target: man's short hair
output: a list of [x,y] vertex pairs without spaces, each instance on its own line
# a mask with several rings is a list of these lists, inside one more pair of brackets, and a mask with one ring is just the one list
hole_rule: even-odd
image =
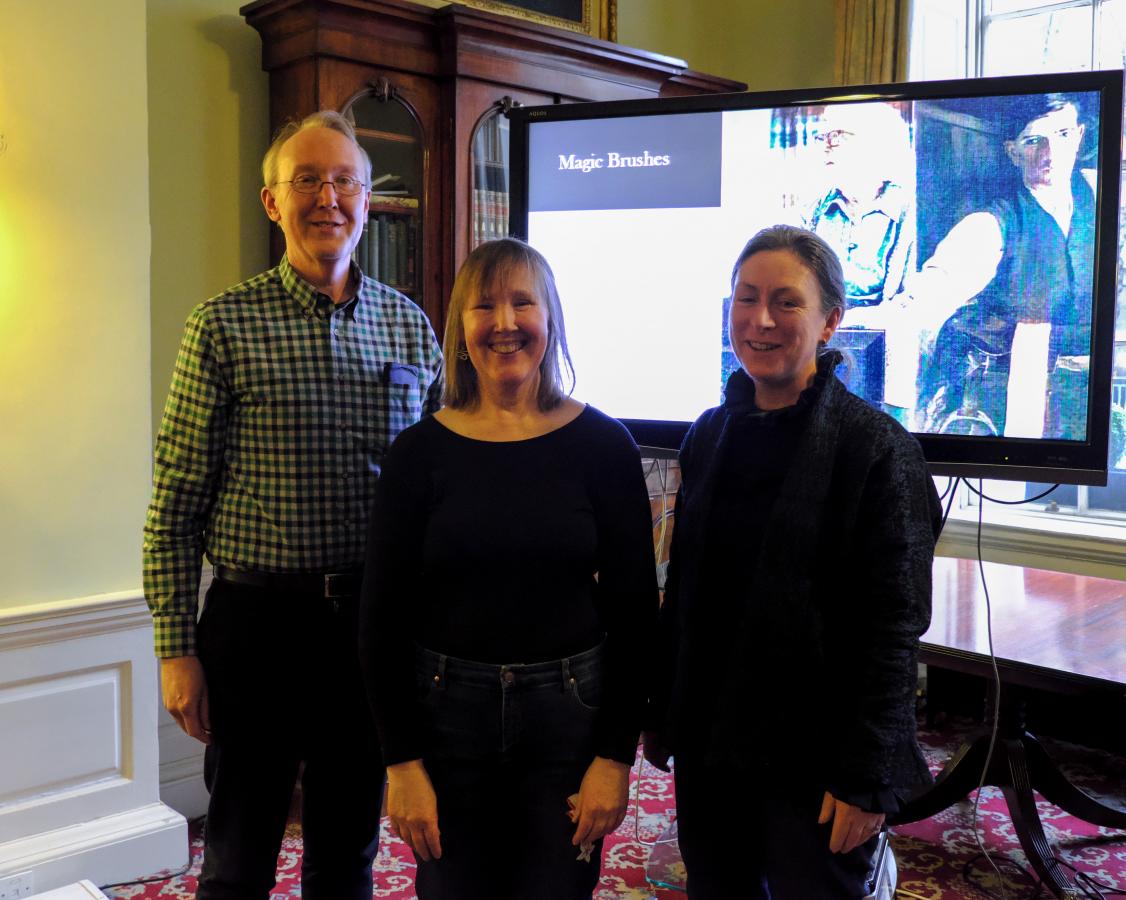
[[1004,140],[1015,140],[1025,127],[1034,121],[1059,110],[1073,106],[1080,124],[1084,119],[1084,108],[1078,96],[1071,94],[1056,92],[1057,93],[1021,95],[1003,98],[1001,102],[998,123]]
[[370,185],[372,174],[372,164],[369,155],[357,139],[353,123],[342,114],[332,110],[323,110],[312,113],[299,121],[291,120],[279,129],[263,159],[262,166],[264,185],[269,188],[276,184],[278,176],[278,157],[282,147],[288,140],[299,132],[308,128],[327,128],[345,135],[359,150],[364,161],[366,182]]

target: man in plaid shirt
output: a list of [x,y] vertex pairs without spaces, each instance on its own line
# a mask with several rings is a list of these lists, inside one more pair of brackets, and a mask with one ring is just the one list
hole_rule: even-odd
[[[206,744],[205,780],[211,793],[198,898],[268,898],[295,781],[302,762],[303,896],[308,900],[370,900],[384,772],[359,673],[356,642],[356,602],[370,501],[384,453],[400,431],[439,405],[441,353],[426,317],[408,298],[364,276],[351,259],[368,216],[371,164],[346,118],[324,111],[284,129],[264,157],[262,204],[285,235],[286,253],[280,265],[200,304],[187,321],[154,453],[154,486],[144,531],[144,586],[153,619],[165,705],[186,733]],[[213,563],[215,576],[196,624],[201,556]]]

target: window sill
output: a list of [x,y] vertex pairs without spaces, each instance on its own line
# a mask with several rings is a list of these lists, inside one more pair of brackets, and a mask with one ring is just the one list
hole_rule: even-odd
[[[1126,581],[1126,525],[1079,519],[1066,515],[1018,513],[987,504],[982,530],[982,557],[989,561]],[[937,548],[938,555],[967,558],[977,558],[977,509],[952,510]]]

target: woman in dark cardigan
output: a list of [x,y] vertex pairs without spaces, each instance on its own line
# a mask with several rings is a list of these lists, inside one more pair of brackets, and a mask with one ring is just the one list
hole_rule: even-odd
[[[680,450],[681,484],[661,625],[662,639],[646,752],[651,762],[663,766],[674,753],[679,836],[691,900],[770,897],[776,900],[865,896],[883,819],[930,779],[916,740],[914,706],[918,640],[930,619],[931,565],[942,513],[918,444],[897,422],[849,393],[833,374],[841,355],[825,348],[845,309],[841,265],[825,241],[802,229],[774,225],[751,238],[733,269],[729,337],[742,366],[728,381],[724,403],[697,419]],[[731,812],[744,818],[743,829],[729,828]]]

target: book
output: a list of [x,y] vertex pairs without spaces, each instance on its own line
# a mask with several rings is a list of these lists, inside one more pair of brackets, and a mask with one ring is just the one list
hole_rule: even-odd
[[371,206],[377,208],[415,209],[419,208],[419,199],[415,197],[377,194],[373,194],[371,201]]

